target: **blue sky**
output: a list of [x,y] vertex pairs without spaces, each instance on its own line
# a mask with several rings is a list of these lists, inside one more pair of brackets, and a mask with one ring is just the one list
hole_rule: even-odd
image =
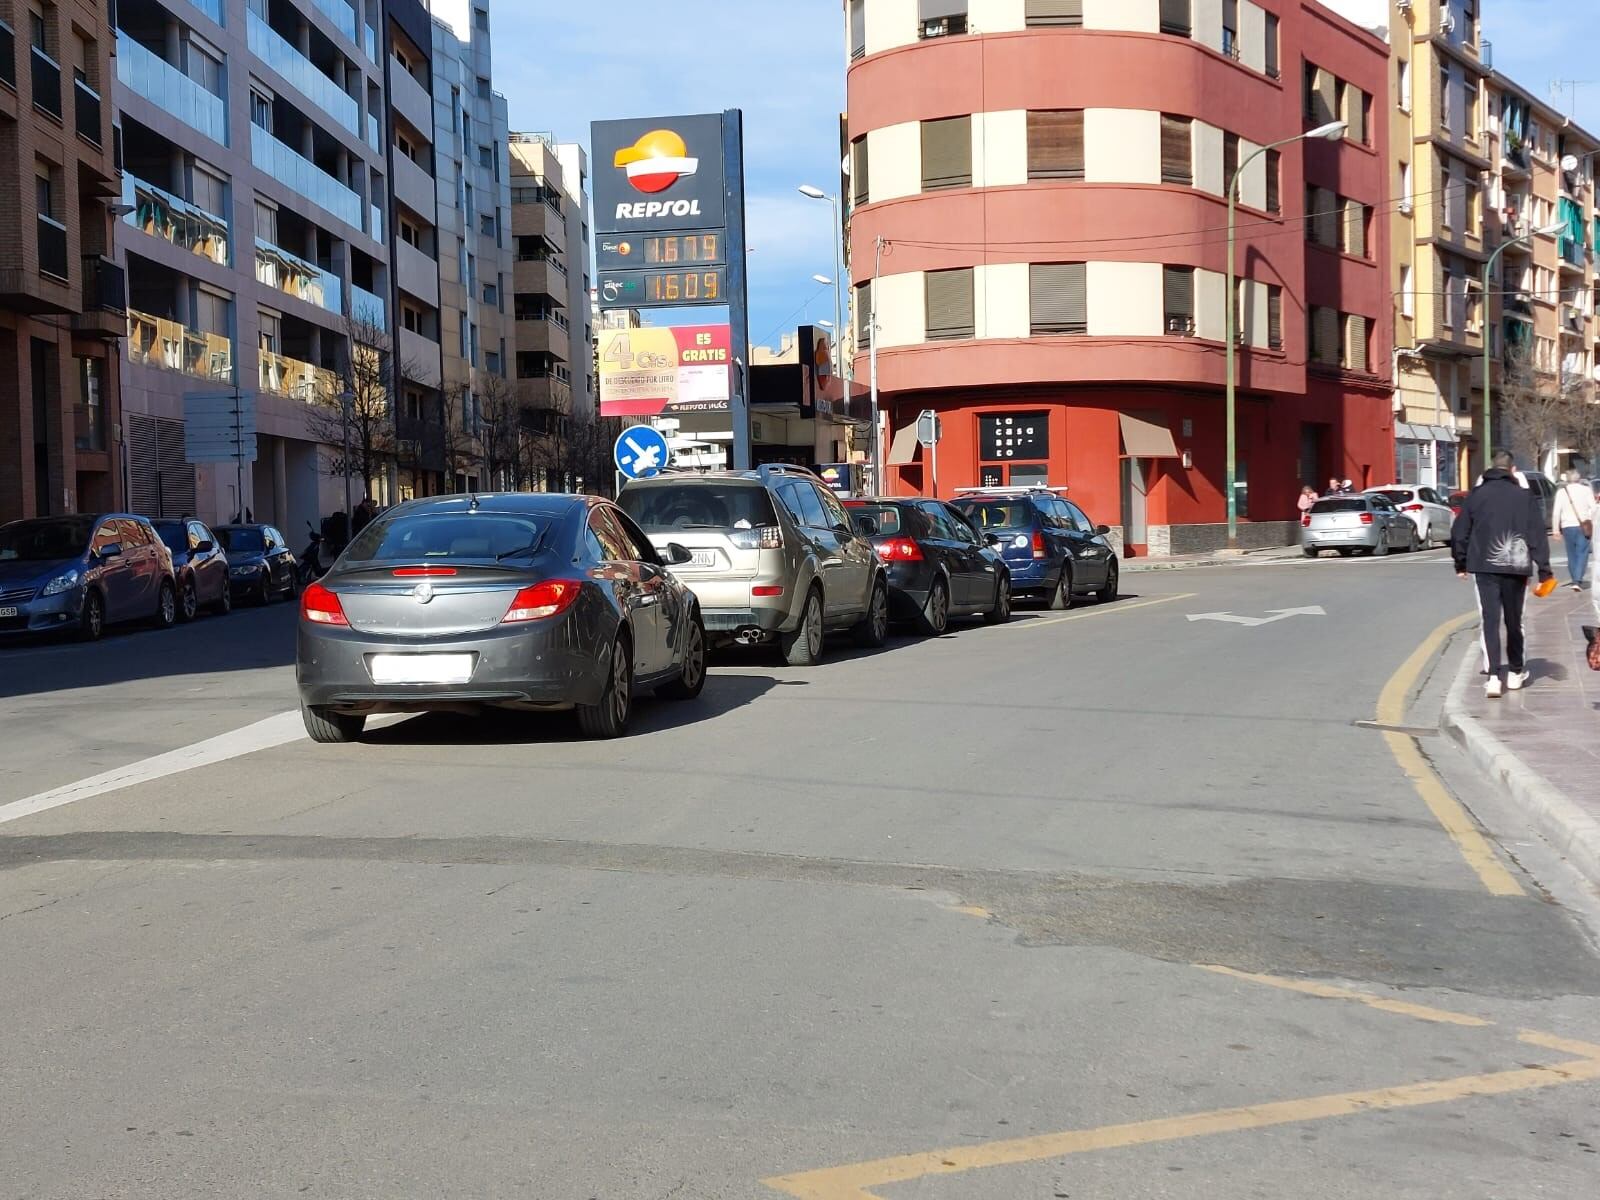
[[[1483,0],[1483,36],[1493,43],[1494,68],[1518,82],[1522,87],[1576,119],[1587,131],[1600,136],[1600,14],[1600,7],[1591,0]],[[1577,80],[1583,85],[1554,96],[1548,88],[1552,79]]]
[[601,0],[557,4],[544,0],[491,0],[495,86],[508,97],[512,130],[553,132],[560,140],[587,143],[591,120],[744,109],[746,152],[752,342],[775,344],[780,330],[793,328],[809,310],[810,320],[833,319],[833,291],[811,281],[812,274],[833,275],[832,206],[800,196],[797,186],[809,182],[832,194],[839,186],[838,116],[844,103],[842,8],[837,0]]

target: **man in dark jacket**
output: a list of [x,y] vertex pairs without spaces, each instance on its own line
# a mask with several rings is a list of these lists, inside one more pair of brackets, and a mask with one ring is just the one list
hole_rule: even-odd
[[[1452,529],[1452,554],[1457,574],[1464,579],[1470,574],[1475,578],[1481,618],[1486,696],[1500,697],[1505,689],[1520,690],[1528,681],[1525,660],[1523,610],[1530,576],[1537,572],[1541,580],[1553,577],[1543,515],[1535,493],[1519,484],[1512,455],[1504,450],[1495,452],[1491,466],[1465,501]],[[1501,624],[1505,627],[1505,661],[1501,653]]]

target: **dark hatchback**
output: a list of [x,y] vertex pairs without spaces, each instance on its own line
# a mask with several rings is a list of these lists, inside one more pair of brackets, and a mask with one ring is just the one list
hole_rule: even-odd
[[231,524],[216,527],[215,533],[225,550],[229,567],[230,587],[235,598],[251,600],[262,605],[270,604],[277,597],[294,597],[299,585],[298,562],[280,531],[268,524]]
[[1014,595],[1044,598],[1052,609],[1068,609],[1076,595],[1094,595],[1101,603],[1116,600],[1119,588],[1119,567],[1115,550],[1108,540],[1109,526],[1092,524],[1081,508],[1052,490],[1042,489],[1006,489],[960,494],[952,503],[981,535],[994,534],[1011,577]]
[[963,515],[943,502],[929,499],[885,498],[844,502],[862,536],[869,538],[887,570],[892,615],[898,619],[914,621],[925,633],[936,636],[944,632],[951,617],[981,614],[989,624],[1009,622],[1011,614],[1011,575],[998,548],[998,535],[981,538]]
[[205,524],[194,518],[178,519],[156,519],[151,522],[156,532],[171,554],[174,574],[177,584],[177,616],[180,621],[192,621],[203,607],[221,615],[231,611],[232,603],[228,558],[216,536]]
[[574,709],[583,732],[594,737],[619,737],[628,727],[635,688],[650,687],[670,699],[693,699],[706,683],[706,637],[695,596],[665,568],[690,560],[687,550],[672,544],[663,556],[627,515],[608,501],[586,496],[520,494],[463,496],[412,501],[387,511],[357,536],[326,575],[302,592],[296,673],[306,728],[316,742],[344,742],[359,735],[369,714],[493,707],[538,711]]

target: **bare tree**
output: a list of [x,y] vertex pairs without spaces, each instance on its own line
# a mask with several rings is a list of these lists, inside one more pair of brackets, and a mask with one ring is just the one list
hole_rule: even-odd
[[517,397],[510,383],[499,376],[487,376],[479,390],[479,438],[486,477],[485,488],[500,489],[507,487],[514,462],[518,458]]
[[442,428],[442,447],[447,491],[454,491],[456,477],[472,474],[479,461],[478,444],[473,423],[473,414],[470,410],[473,392],[469,382],[455,382],[445,388]]
[[1536,363],[1532,342],[1508,342],[1504,359],[1504,374],[1498,393],[1497,406],[1503,433],[1530,466],[1541,466],[1547,454],[1559,448],[1574,426],[1574,399],[1565,393],[1560,376],[1544,370]]
[[[392,343],[387,329],[368,314],[355,314],[344,319],[348,351],[340,379],[344,391],[349,395],[350,474],[360,481],[363,494],[373,494],[396,449],[394,415],[389,376]],[[312,437],[336,450],[331,457],[330,474],[341,477],[345,472],[344,444],[346,419],[343,402],[337,395],[309,408],[308,423]]]

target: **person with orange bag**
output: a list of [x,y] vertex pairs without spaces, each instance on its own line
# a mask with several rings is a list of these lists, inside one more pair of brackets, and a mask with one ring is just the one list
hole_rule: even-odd
[[[1527,685],[1523,612],[1530,578],[1536,570],[1542,586],[1554,582],[1544,517],[1534,491],[1518,484],[1513,455],[1500,449],[1493,454],[1492,465],[1466,499],[1451,531],[1452,558],[1459,578],[1474,577],[1480,613],[1486,696],[1497,699],[1507,690],[1519,690]],[[1502,622],[1505,636],[1504,661],[1501,644]]]

